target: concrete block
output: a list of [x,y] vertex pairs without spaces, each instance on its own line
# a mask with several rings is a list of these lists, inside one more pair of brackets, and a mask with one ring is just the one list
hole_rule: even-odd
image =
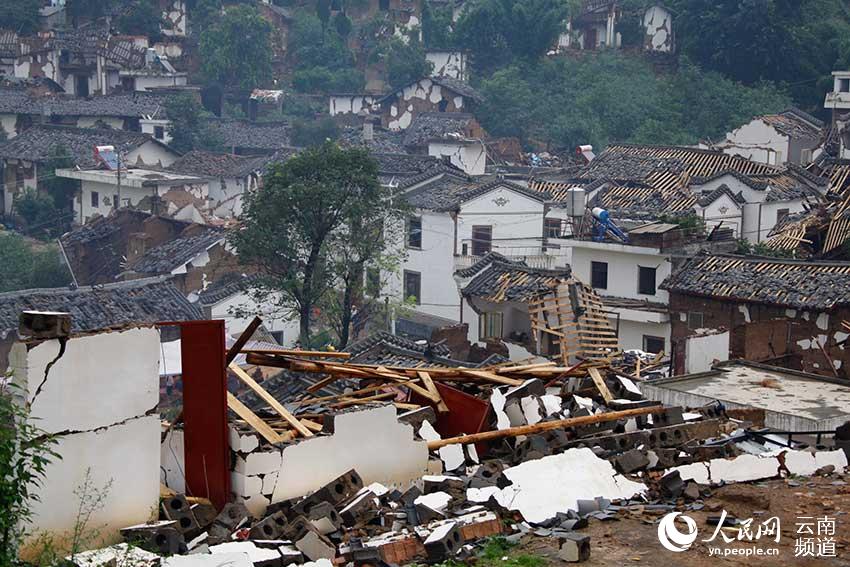
[[247,476],[255,476],[270,473],[279,473],[282,463],[281,450],[273,450],[271,451],[255,451],[248,453],[243,459],[241,456],[237,457],[235,470]]
[[245,474],[234,471],[231,474],[231,491],[238,496],[245,498],[255,495],[262,494],[262,479],[256,476],[246,476]]
[[306,557],[312,561],[316,561],[322,559],[333,560],[336,556],[337,550],[334,544],[316,530],[313,529],[306,532],[302,538],[298,539],[295,543],[296,548]]
[[235,452],[245,453],[249,453],[255,450],[259,447],[259,440],[257,435],[249,434],[241,434],[236,428],[231,426],[229,430],[230,449]]
[[162,567],[220,567],[224,566],[231,567],[253,567],[253,564],[249,557],[246,553],[220,553],[206,555],[200,554],[166,557],[162,559]]
[[254,525],[250,530],[249,537],[255,540],[273,540],[281,537],[286,528],[287,524],[285,516],[279,511],[268,516]]
[[273,495],[278,476],[278,472],[277,471],[265,474],[262,479],[262,494],[270,497]]
[[664,498],[673,499],[678,498],[682,493],[685,487],[679,470],[674,470],[661,478],[659,482],[661,494]]
[[232,554],[242,553],[246,554],[255,567],[281,567],[283,563],[281,554],[275,549],[263,548],[250,541],[235,541],[223,543],[218,545],[210,546],[210,553],[214,556],[223,554],[227,555]]
[[464,479],[456,477],[441,475],[427,475],[422,477],[424,494],[429,494],[437,492],[443,492],[457,498],[462,498],[465,493],[466,488]]
[[631,450],[616,456],[614,460],[616,466],[619,471],[626,474],[645,469],[651,463],[645,451],[634,449]]
[[193,532],[200,529],[200,525],[192,511],[191,507],[184,494],[179,494],[174,496],[163,499],[161,503],[161,508],[164,514],[167,518],[176,522],[176,528],[182,533]]
[[463,538],[458,525],[456,522],[449,522],[440,526],[431,532],[425,540],[424,545],[429,561],[442,561],[452,558],[464,543]]
[[339,512],[342,522],[347,526],[352,527],[358,524],[366,523],[377,517],[380,512],[380,505],[375,495],[370,491],[366,491],[352,498]]
[[567,562],[580,562],[587,561],[590,557],[591,548],[590,543],[590,536],[573,532],[565,535],[560,540],[561,544],[558,557]]
[[148,524],[142,524],[126,527],[120,530],[122,536],[127,543],[140,547],[148,551],[162,555],[171,555],[186,552],[186,545],[183,536],[177,528],[177,522],[168,520]]
[[321,502],[312,507],[309,512],[307,518],[321,534],[326,535],[334,532],[338,530],[342,524],[342,520],[338,512],[330,502]]
[[232,502],[225,504],[222,510],[216,518],[215,522],[230,529],[232,531],[250,522],[252,517],[248,509],[240,502]]

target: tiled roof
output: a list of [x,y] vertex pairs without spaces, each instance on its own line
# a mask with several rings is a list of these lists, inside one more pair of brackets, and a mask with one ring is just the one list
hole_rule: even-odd
[[608,210],[614,218],[653,219],[661,215],[681,215],[691,213],[699,197],[686,189],[675,188],[664,191],[656,188],[634,185],[621,185],[602,188],[597,191],[587,205],[588,210],[598,206]]
[[569,268],[558,270],[547,270],[531,268],[519,263],[511,262],[494,261],[471,280],[462,290],[462,294],[466,297],[478,297],[488,301],[499,303],[512,301],[527,302],[539,294],[547,292],[564,280],[570,277],[571,272]]
[[178,173],[214,177],[244,177],[264,170],[268,164],[276,160],[277,155],[265,156],[242,156],[224,153],[216,153],[199,150],[194,150],[185,154],[165,169]]
[[[443,345],[433,345],[429,348],[427,344],[418,344],[411,340],[385,332],[378,332],[350,345],[345,351],[352,353],[351,363],[413,368],[428,367],[476,367],[480,365],[464,361],[460,361],[449,358],[450,350]],[[493,363],[494,359],[489,359],[487,363]]]
[[15,158],[38,162],[48,161],[55,146],[60,146],[68,150],[76,165],[82,167],[94,167],[96,163],[93,156],[93,147],[97,145],[114,145],[121,153],[131,151],[150,141],[158,142],[147,134],[109,129],[87,129],[49,125],[36,125],[0,145],[0,158]]
[[415,147],[427,145],[429,141],[442,140],[463,139],[467,137],[467,132],[474,119],[471,114],[457,113],[424,112],[417,115],[404,133],[403,144],[408,147]]
[[664,281],[661,287],[672,292],[736,301],[778,305],[801,309],[828,310],[839,306],[850,305],[850,263],[824,262],[718,255],[699,257],[690,261]]
[[[383,331],[379,331],[368,336],[358,341],[349,344],[344,350],[352,355],[352,357],[356,357],[380,344],[389,345],[412,352],[424,354],[428,345],[421,344],[406,338]],[[431,347],[432,354],[443,356],[449,354],[449,349],[442,345],[436,345]]]
[[461,269],[455,271],[455,275],[461,278],[467,278],[473,276],[493,262],[500,262],[507,263],[511,262],[508,258],[499,253],[490,251],[469,267]]
[[729,196],[732,201],[738,203],[744,203],[745,199],[740,193],[734,194],[727,184],[722,184],[712,191],[705,193],[698,197],[698,204],[704,208],[715,201],[723,195]]
[[450,77],[441,76],[430,78],[433,82],[451,90],[462,96],[469,98],[477,102],[483,101],[483,97],[472,87],[466,82]]
[[22,311],[29,310],[66,312],[72,314],[72,331],[88,331],[135,323],[154,323],[160,321],[198,320],[202,318],[200,311],[189,303],[168,278],[147,278],[111,284],[80,288],[73,290],[65,288],[25,290],[0,294],[0,338],[17,329],[19,316]]
[[46,115],[87,116],[130,117],[137,118],[145,117],[154,118],[164,118],[166,97],[160,93],[124,93],[95,96],[85,98],[66,95],[56,95],[37,98],[35,102],[42,105],[42,113]]
[[210,127],[221,139],[228,149],[235,148],[262,150],[276,150],[291,149],[290,124],[283,122],[256,123],[242,120],[212,119],[207,122]]
[[600,171],[600,164],[606,164],[610,158],[616,164],[612,156],[627,156],[641,160],[649,160],[644,167],[656,172],[661,162],[654,160],[674,160],[678,161],[690,177],[708,177],[718,172],[731,169],[744,174],[764,173],[775,171],[775,167],[718,151],[678,146],[665,146],[622,144],[611,144],[589,164],[588,171],[593,173],[595,177],[603,174],[613,179],[619,179],[614,171],[608,171],[610,166]]
[[821,173],[821,175],[829,179],[830,187],[829,192],[841,195],[845,193],[850,186],[850,159],[823,158],[809,168],[817,166]]
[[382,128],[374,127],[371,139],[368,140],[363,137],[363,127],[348,127],[340,129],[340,134],[338,140],[341,146],[346,146],[365,147],[377,154],[402,154],[406,153],[404,146],[404,131],[399,131],[387,130]]
[[242,291],[248,287],[257,278],[244,274],[232,272],[222,276],[204,289],[199,295],[199,300],[200,304],[206,306],[213,305]]
[[447,173],[431,182],[412,190],[404,195],[410,205],[416,208],[440,211],[449,211],[457,209],[462,203],[487,193],[499,187],[505,187],[531,198],[543,202],[552,199],[547,193],[541,193],[505,180],[497,179],[482,183]]
[[139,274],[168,274],[173,270],[186,264],[225,238],[225,232],[220,229],[206,227],[202,230],[194,231],[189,234],[184,234],[151,249],[135,262],[131,269]]

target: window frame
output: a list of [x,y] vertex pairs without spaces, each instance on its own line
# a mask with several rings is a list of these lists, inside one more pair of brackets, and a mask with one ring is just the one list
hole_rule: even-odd
[[161,125],[155,125],[154,128],[154,138],[158,140],[164,140],[165,136],[165,127]]
[[[403,297],[404,301],[408,301],[410,297],[415,297],[415,305],[421,305],[422,277],[421,272],[407,270],[403,270]],[[419,293],[415,295],[411,294],[408,294],[408,278],[416,278],[418,290]]]
[[[471,248],[472,256],[483,256],[492,251],[493,233],[493,225],[473,225],[471,228]],[[488,238],[484,239],[480,238],[480,234],[482,230],[488,233]],[[475,236],[477,232],[479,236]]]
[[[608,273],[609,263],[600,261],[591,261],[591,286],[593,289],[597,289],[608,290]],[[596,274],[598,273],[596,268],[604,265],[604,285],[596,285]]]
[[544,219],[544,233],[547,238],[563,238],[563,220],[559,218],[548,217]]
[[[644,351],[649,353],[656,354],[659,352],[664,352],[666,347],[666,341],[664,337],[657,336],[653,335],[648,335],[644,334],[642,337],[642,346]],[[648,347],[648,341],[660,341],[661,345],[661,349],[654,352]]]
[[500,311],[495,312],[483,312],[479,317],[479,340],[491,339],[492,338],[501,339],[504,332],[504,313]]
[[100,206],[100,199],[99,192],[97,191],[91,191],[90,196],[90,206],[93,208],[99,208]]
[[[422,229],[423,225],[421,216],[410,216],[407,220],[406,225],[405,244],[408,249],[422,250],[423,238],[423,231]],[[411,239],[415,233],[418,237],[418,245],[411,244]],[[414,223],[418,223],[418,230],[414,231],[410,224]]]
[[[702,312],[689,311],[686,315],[686,323],[688,330],[695,330],[705,328],[704,323],[704,313]],[[699,325],[692,325],[692,318],[696,319],[697,317],[699,320]]]
[[[657,267],[638,266],[638,277],[637,294],[640,295],[655,296],[657,293]],[[652,292],[650,293],[643,290],[643,276],[644,270],[652,270]]]

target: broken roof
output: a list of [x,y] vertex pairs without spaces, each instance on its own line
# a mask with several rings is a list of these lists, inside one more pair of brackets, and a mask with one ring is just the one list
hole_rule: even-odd
[[467,83],[458,79],[442,76],[437,77],[422,77],[395,89],[375,102],[382,103],[388,99],[396,96],[406,88],[424,81],[430,81],[431,83],[436,84],[464,97],[480,103],[484,98],[472,87]]
[[404,145],[404,131],[389,130],[377,127],[373,127],[371,138],[367,140],[364,136],[363,127],[348,127],[341,128],[338,140],[341,146],[349,146],[364,147],[375,153],[386,154],[405,154],[406,152]]
[[185,154],[165,169],[178,173],[214,177],[244,177],[264,170],[268,164],[279,159],[285,159],[285,157],[279,154],[259,156],[242,156],[233,154],[209,152],[200,150],[194,150]]
[[241,273],[231,272],[222,276],[207,286],[198,296],[199,303],[204,306],[213,305],[223,300],[231,297],[242,292],[249,287],[252,282],[256,281],[257,277]]
[[614,218],[653,219],[662,215],[686,215],[692,212],[697,201],[698,196],[685,189],[675,188],[666,191],[651,187],[631,185],[619,185],[621,186],[604,187],[596,192],[588,203],[587,208],[601,207],[608,210]]
[[556,270],[550,270],[531,268],[523,263],[499,260],[494,258],[489,265],[480,270],[462,290],[462,295],[466,297],[477,297],[487,301],[499,303],[513,301],[526,302],[543,293],[550,291],[560,283],[570,277],[571,271],[569,267]]
[[614,179],[635,179],[633,172],[630,177],[629,171],[639,167],[636,171],[644,177],[648,174],[679,163],[690,177],[707,177],[724,170],[732,170],[745,174],[764,173],[775,171],[775,167],[746,159],[742,157],[723,153],[721,151],[678,146],[623,144],[611,144],[590,163],[586,171],[582,176],[594,178],[605,176]]
[[661,288],[673,292],[739,302],[758,303],[822,311],[850,304],[850,262],[823,262],[724,255],[708,255],[695,258],[673,273],[661,284]]
[[466,139],[471,125],[475,119],[471,114],[459,113],[431,112],[424,112],[418,114],[410,125],[404,132],[404,146],[416,147],[426,145],[432,141],[460,141]]
[[36,125],[0,145],[0,158],[11,158],[37,162],[43,162],[51,159],[54,147],[63,147],[70,153],[75,165],[82,167],[95,167],[97,163],[93,155],[93,147],[99,145],[114,145],[119,152],[130,152],[149,142],[164,146],[161,142],[146,134],[121,130],[103,129],[90,129],[50,125]]
[[760,116],[758,119],[771,126],[779,132],[789,137],[796,139],[816,139],[820,137],[824,123],[820,120],[794,106],[779,113]]
[[168,274],[182,267],[225,239],[225,230],[209,227],[205,227],[201,229],[185,232],[177,237],[151,249],[138,259],[131,268],[137,273],[144,274]]
[[70,313],[72,317],[72,330],[76,332],[89,331],[131,324],[202,319],[202,314],[178,290],[167,277],[142,279],[75,289],[63,288],[22,290],[13,292],[0,293],[0,337],[5,338],[9,332],[17,331],[20,312],[28,310],[63,312]]

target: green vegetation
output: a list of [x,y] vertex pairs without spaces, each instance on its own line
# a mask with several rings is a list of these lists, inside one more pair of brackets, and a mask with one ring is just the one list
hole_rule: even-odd
[[124,8],[114,21],[115,28],[122,34],[147,36],[151,42],[158,41],[161,36],[162,14],[159,8],[159,2],[152,0],[131,0]]
[[334,140],[338,138],[339,134],[339,130],[335,121],[330,116],[326,116],[319,119],[308,119],[296,118],[292,123],[292,129],[291,138],[294,145],[301,147],[319,146],[328,140]]
[[411,33],[404,39],[394,36],[382,41],[369,57],[372,62],[382,61],[386,69],[387,79],[391,88],[397,88],[408,84],[425,76],[429,76],[433,69],[433,64],[426,60],[424,45],[419,41],[417,33]]
[[181,94],[169,98],[165,104],[166,114],[170,120],[169,134],[171,138],[170,146],[182,153],[197,149],[213,151],[222,149],[223,143],[216,132],[209,127],[205,119],[206,113],[198,102],[190,94]]
[[231,87],[252,88],[262,87],[270,83],[272,75],[272,64],[270,39],[272,28],[268,21],[261,16],[255,7],[246,5],[229,6],[223,15],[207,26],[200,36],[200,52],[202,63],[202,70],[207,80]]
[[718,137],[760,113],[778,111],[790,104],[790,98],[769,84],[751,88],[732,81],[715,72],[705,72],[685,61],[676,74],[658,76],[644,59],[621,53],[603,52],[573,57],[548,58],[531,65],[512,65],[500,70],[481,82],[480,89],[486,100],[479,109],[478,118],[490,134],[497,136],[518,136],[524,142],[534,141],[560,148],[571,148],[588,143],[599,149],[614,141],[623,142],[667,144],[691,144],[705,137]]
[[[474,564],[477,567],[543,567],[551,563],[546,558],[529,554],[516,553],[515,545],[508,542],[504,537],[490,537],[476,556]],[[452,560],[438,563],[436,567],[463,567],[468,564]]]
[[290,53],[296,63],[293,75],[293,87],[300,92],[322,93],[331,92],[354,92],[361,91],[365,83],[363,73],[355,67],[354,55],[347,47],[344,36],[335,28],[323,25],[319,17],[308,13],[299,13],[292,28],[290,39]]
[[[378,165],[364,148],[343,149],[330,141],[303,151],[282,164],[274,164],[266,174],[262,188],[245,194],[240,227],[229,234],[229,241],[236,249],[240,261],[262,267],[257,289],[252,290],[253,299],[287,314],[297,313],[300,320],[300,340],[303,345],[311,344],[312,319],[317,315],[315,309],[332,294],[338,292],[353,298],[351,302],[342,301],[343,316],[351,320],[354,297],[358,290],[353,273],[363,273],[364,266],[380,262],[384,255],[384,241],[392,241],[380,228],[400,224],[401,210],[378,180]],[[347,334],[340,337],[340,344],[347,342]]]
[[7,29],[16,31],[20,35],[28,35],[36,33],[39,28],[39,10],[42,4],[39,0],[4,0],[0,5],[0,29]]
[[23,237],[15,233],[0,232],[0,292],[15,291],[25,289],[58,287],[67,286],[71,281],[70,274],[61,259],[58,247],[52,244],[47,245],[41,244],[36,245],[28,243]]
[[[0,514],[0,566],[14,565],[18,563],[18,547],[26,534],[26,523],[31,517],[31,504],[39,499],[37,490],[43,481],[46,469],[51,460],[59,457],[52,449],[54,440],[29,422],[27,409],[22,403],[27,394],[3,378],[0,382],[0,455],[0,469],[3,473],[0,477]],[[4,237],[0,236],[0,247]]]

